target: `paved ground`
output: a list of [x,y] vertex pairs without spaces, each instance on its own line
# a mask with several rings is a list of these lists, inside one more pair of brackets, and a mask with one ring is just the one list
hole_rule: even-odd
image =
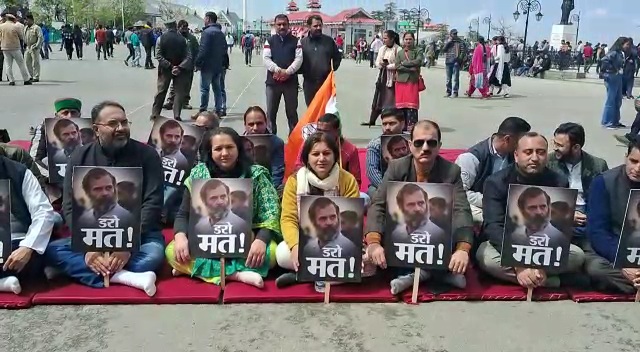
[[[119,351],[290,351],[301,349],[309,352],[322,351],[466,351],[470,352],[491,351],[638,351],[640,344],[638,304],[578,304],[566,301],[550,303],[484,302],[480,303],[444,302],[411,306],[403,304],[332,304],[328,306],[317,304],[204,306],[81,306],[37,307],[22,311],[0,311],[0,351]],[[454,100],[443,98],[443,69],[424,72],[428,90],[422,97],[420,116],[436,120],[443,126],[445,147],[462,148],[488,136],[505,116],[517,115],[528,119],[537,131],[550,135],[561,121],[578,121],[586,127],[589,141],[586,149],[606,158],[611,166],[622,162],[624,149],[614,144],[611,132],[598,127],[604,98],[604,87],[600,85],[515,78],[512,98],[487,101],[461,98]],[[0,128],[8,128],[14,139],[26,139],[29,126],[37,124],[44,116],[51,113],[54,99],[65,96],[76,96],[85,103],[84,114],[88,115],[92,105],[103,99],[115,99],[125,106],[134,122],[134,137],[147,140],[151,100],[155,92],[155,71],[127,68],[122,63],[124,50],[122,46],[116,48],[118,60],[96,62],[90,50],[86,50],[89,58],[81,62],[64,60],[61,53],[56,52],[53,60],[43,63],[42,82],[30,87],[9,87],[0,82]],[[347,60],[338,73],[339,102],[346,136],[361,146],[377,134],[378,130],[360,127],[359,122],[368,116],[375,71]],[[264,105],[264,69],[260,67],[245,68],[237,52],[232,59],[233,67],[227,78],[230,113],[240,115],[248,105]],[[623,122],[630,123],[634,115],[631,101],[624,103]],[[233,127],[241,126],[241,118],[236,115],[224,122]],[[199,103],[199,95],[194,84],[194,105]],[[287,126],[283,116],[279,126]]]

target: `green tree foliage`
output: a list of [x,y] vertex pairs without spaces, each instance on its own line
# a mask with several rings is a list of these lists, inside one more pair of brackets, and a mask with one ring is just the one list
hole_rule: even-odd
[[[64,22],[92,28],[98,24],[108,25],[120,27],[122,24],[122,7],[124,3],[124,9],[125,25],[130,25],[139,20],[143,19],[145,7],[145,0],[36,0],[32,3],[32,11],[38,15],[36,20],[48,23],[55,22]],[[16,1],[14,0],[1,0],[4,1]]]

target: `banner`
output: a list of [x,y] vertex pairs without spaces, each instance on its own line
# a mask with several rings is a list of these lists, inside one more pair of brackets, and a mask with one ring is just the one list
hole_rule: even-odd
[[248,156],[252,159],[254,163],[264,166],[271,173],[272,168],[271,161],[272,155],[270,155],[272,148],[271,144],[272,136],[270,135],[263,134],[261,135],[246,135],[242,136],[245,151],[246,151]]
[[385,255],[389,266],[395,267],[444,269],[448,268],[452,252],[452,236],[451,232],[453,205],[453,185],[449,184],[398,182],[389,182],[387,196],[387,215],[384,240]]
[[68,159],[75,149],[83,145],[91,143],[95,141],[96,137],[92,127],[92,121],[88,118],[45,118],[44,122],[47,152],[47,161],[50,183],[55,184],[61,184],[65,176]]
[[549,268],[564,268],[568,265],[569,249],[573,232],[573,222],[578,191],[574,189],[510,184],[509,188],[501,256],[501,267]]
[[113,167],[75,166],[73,172],[72,245],[73,251],[88,252],[131,252],[138,251],[140,245],[141,227],[141,215],[143,172],[141,167]]
[[189,219],[189,247],[192,257],[201,258],[246,258],[252,241],[253,184],[251,179],[198,179],[192,180],[191,191],[191,209]]
[[614,268],[640,268],[640,190],[630,190],[625,217],[614,264]]
[[363,237],[363,218],[365,213],[364,200],[360,198],[328,197],[319,196],[300,196],[299,258],[300,268],[298,272],[298,281],[361,282]]
[[0,271],[6,260],[11,254],[12,250],[11,237],[11,195],[10,180],[4,179],[0,181]]
[[381,135],[381,160],[380,158],[381,166],[381,170],[386,170],[388,163],[392,160],[401,158],[409,154],[410,150],[409,145],[411,136],[408,134],[398,134],[394,135]]

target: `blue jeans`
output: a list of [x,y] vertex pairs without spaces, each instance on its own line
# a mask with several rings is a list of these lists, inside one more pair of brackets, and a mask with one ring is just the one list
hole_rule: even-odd
[[622,103],[623,92],[622,91],[622,80],[623,78],[621,74],[615,74],[605,74],[604,81],[607,92],[605,104],[602,116],[601,125],[605,126],[616,125],[620,123],[621,113],[620,115],[620,110]]
[[[453,94],[451,93],[457,94],[459,90],[459,82],[460,68],[459,64],[455,63],[446,63],[446,88],[447,94]],[[453,81],[453,90],[452,87],[452,79]]]
[[221,106],[221,110],[218,111],[226,112],[227,108],[227,96],[225,83],[226,75],[226,69],[224,69],[221,73],[220,78],[220,82],[221,100],[222,98]]
[[[71,245],[71,238],[66,238],[51,242],[44,253],[46,265],[55,267],[63,272],[68,276],[87,286],[98,288],[104,287],[104,282],[103,277],[96,274],[85,264],[85,253],[73,251]],[[154,232],[143,234],[139,251],[132,254],[124,269],[133,272],[139,272],[154,271],[163,263],[165,256],[164,252],[165,246],[164,238],[160,232]]]
[[209,101],[209,88],[211,87],[213,91],[215,103],[215,108],[216,112],[222,112],[222,105],[223,97],[222,99],[221,78],[222,72],[215,73],[210,71],[201,71],[201,82],[200,86],[201,98],[200,110],[203,111],[207,110]]

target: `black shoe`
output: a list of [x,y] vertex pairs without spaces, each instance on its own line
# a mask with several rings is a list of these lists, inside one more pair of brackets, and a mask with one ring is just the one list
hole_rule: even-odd
[[31,80],[33,81],[31,82],[36,83],[40,81],[38,78],[37,78]]
[[32,81],[30,80],[26,81],[24,81],[24,85],[32,85]]
[[187,103],[183,105],[183,109],[187,110],[191,110],[194,108],[189,104]]
[[454,98],[458,98],[458,93],[456,92],[457,93],[453,93],[452,97]]
[[276,279],[276,287],[279,288],[284,288],[295,284],[298,282],[296,274],[292,272],[288,272],[288,273],[283,274]]
[[175,117],[173,118],[177,121],[182,121],[181,117]]
[[15,86],[15,82],[9,82],[10,87],[11,86]]
[[167,103],[163,105],[163,109],[168,110],[172,110],[173,108],[173,104],[171,103]]

